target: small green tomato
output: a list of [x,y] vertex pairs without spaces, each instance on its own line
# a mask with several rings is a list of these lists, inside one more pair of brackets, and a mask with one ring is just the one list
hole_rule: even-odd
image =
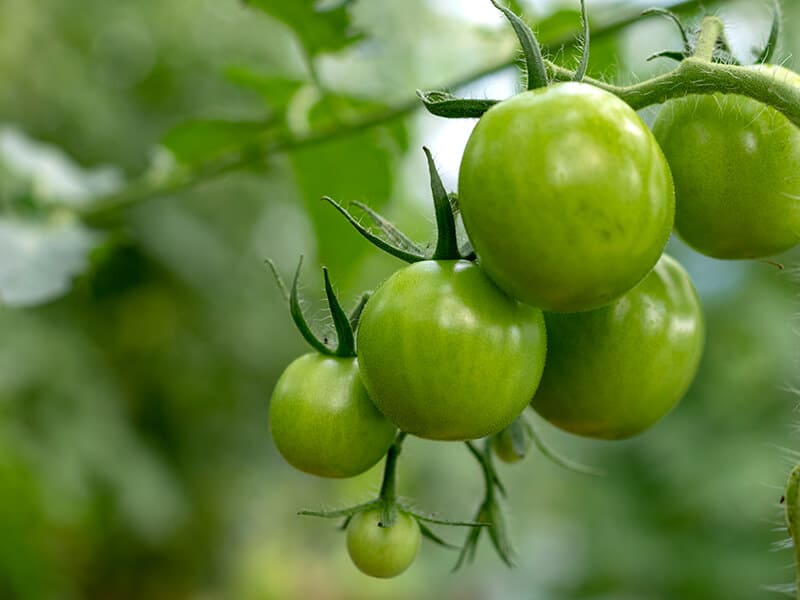
[[414,517],[399,510],[395,523],[390,527],[381,527],[382,509],[372,509],[354,515],[347,527],[347,548],[352,561],[360,571],[367,575],[378,578],[391,578],[403,573],[413,562],[418,552],[421,540],[421,534],[419,525]]

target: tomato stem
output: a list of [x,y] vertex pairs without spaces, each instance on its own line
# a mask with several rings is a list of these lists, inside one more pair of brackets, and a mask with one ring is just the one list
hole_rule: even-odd
[[697,38],[693,56],[697,59],[709,62],[713,59],[714,53],[718,43],[724,32],[724,23],[719,17],[713,16],[706,16],[703,20],[701,26],[701,30]]
[[582,43],[582,50],[580,62],[575,74],[575,80],[581,82],[585,76],[587,71],[590,53],[590,29],[585,0],[581,0]]
[[402,445],[407,433],[400,430],[394,442],[387,452],[382,483],[379,494],[379,499],[383,505],[383,514],[381,520],[381,527],[390,527],[395,523],[397,509],[396,502],[397,498],[396,493],[396,469],[397,461],[402,449]]

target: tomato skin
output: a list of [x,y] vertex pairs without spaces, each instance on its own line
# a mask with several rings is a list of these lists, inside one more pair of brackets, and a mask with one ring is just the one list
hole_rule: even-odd
[[357,338],[362,376],[374,404],[402,430],[420,437],[439,440],[463,440],[479,438],[503,430],[522,412],[535,391],[541,377],[546,351],[546,335],[542,313],[507,296],[490,281],[476,263],[462,261],[422,261],[401,269],[384,282],[367,304],[361,319]]
[[638,434],[666,415],[681,399],[694,377],[701,357],[704,339],[704,321],[700,304],[690,278],[678,262],[665,254],[648,277],[636,287],[609,306],[590,312],[571,314],[545,314],[550,337],[548,359],[540,387],[532,403],[533,408],[551,423],[571,433],[600,439],[624,439]]
[[347,528],[347,549],[352,561],[364,574],[379,578],[392,578],[404,572],[413,562],[418,552],[421,540],[421,534],[419,525],[415,518],[399,510],[395,523],[389,528],[379,527],[382,512],[379,508],[358,513],[352,518]]
[[[654,132],[672,168],[676,189],[676,229],[680,236],[697,251],[712,257],[724,259],[744,259],[770,256],[786,251],[800,242],[800,130],[778,111],[755,100],[743,96],[715,94],[702,96],[691,96],[667,102],[654,123]],[[777,78],[800,86],[800,75],[778,66],[759,66],[754,68],[772,74]]]
[[319,476],[335,478],[351,477],[366,471],[380,460],[394,441],[396,428],[384,418],[371,402],[361,380],[358,363],[355,358],[342,358],[310,353],[298,358],[287,367],[277,383],[270,404],[270,428],[275,445],[286,461],[299,470]]
[[669,237],[674,217],[674,192],[669,168],[651,132],[630,107],[608,92],[583,83],[560,83],[541,89],[524,92],[494,106],[478,122],[465,149],[459,173],[459,203],[466,229],[485,271],[505,291],[519,300],[548,311],[569,312],[593,309],[613,301],[640,281],[657,261]]

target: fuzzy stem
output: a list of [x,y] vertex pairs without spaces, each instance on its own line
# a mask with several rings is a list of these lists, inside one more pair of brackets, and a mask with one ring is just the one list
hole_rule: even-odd
[[718,41],[724,32],[724,23],[719,17],[713,16],[708,16],[703,19],[701,27],[701,31],[697,39],[695,50],[693,56],[698,59],[709,62],[712,60]]
[[[718,93],[743,95],[775,108],[800,128],[800,86],[763,71],[741,66],[713,63],[693,57],[685,60],[672,71],[631,86],[618,86],[585,77],[585,82],[615,94],[636,110],[672,99],[694,94],[709,94]],[[560,81],[571,81],[574,76],[573,71],[548,63],[553,79]]]

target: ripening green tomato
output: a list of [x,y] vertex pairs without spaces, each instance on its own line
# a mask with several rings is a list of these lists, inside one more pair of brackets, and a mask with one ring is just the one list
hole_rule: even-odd
[[531,443],[531,438],[527,436],[524,439],[523,455],[518,454],[514,447],[510,430],[506,429],[492,437],[492,447],[495,454],[501,461],[510,464],[516,463],[522,460],[526,455]]
[[613,301],[640,281],[657,261],[669,237],[674,217],[674,191],[669,168],[652,134],[633,109],[612,94],[584,83],[561,83],[517,95],[492,107],[478,122],[465,149],[459,173],[459,204],[466,229],[485,271],[506,292],[524,302],[548,311],[569,312],[593,309]]
[[583,436],[606,439],[622,439],[638,434],[666,415],[681,399],[694,377],[701,357],[704,338],[704,322],[699,301],[689,276],[677,261],[665,254],[650,274],[637,286],[610,305],[594,311],[571,314],[545,314],[549,337],[548,358],[541,384],[532,402],[534,409],[547,420],[562,429]]
[[327,356],[317,353],[309,353],[298,358],[287,367],[277,383],[270,404],[270,428],[275,445],[286,461],[299,470],[319,476],[336,478],[351,477],[366,471],[380,460],[394,441],[396,428],[382,416],[370,400],[361,380],[357,359]]
[[474,262],[461,261],[422,261],[399,270],[383,283],[367,304],[360,321],[357,341],[362,377],[372,400],[385,416],[402,430],[424,438],[442,440],[465,440],[483,437],[504,429],[521,413],[537,388],[545,361],[546,339],[543,315],[539,310],[515,301],[495,286]]
[[[673,172],[676,190],[676,230],[688,244],[703,254],[721,259],[744,259],[771,256],[787,250],[800,243],[800,130],[778,111],[745,96],[715,94],[689,96],[668,102],[661,111],[654,125],[654,132],[664,151]],[[800,75],[778,66],[759,66],[754,68],[772,74],[775,78],[800,86]]]
[[390,578],[401,574],[412,564],[419,550],[421,535],[419,524],[414,517],[399,510],[395,523],[387,528],[380,526],[382,512],[380,508],[357,513],[347,526],[347,547],[349,555],[357,568],[367,575],[379,578]]

